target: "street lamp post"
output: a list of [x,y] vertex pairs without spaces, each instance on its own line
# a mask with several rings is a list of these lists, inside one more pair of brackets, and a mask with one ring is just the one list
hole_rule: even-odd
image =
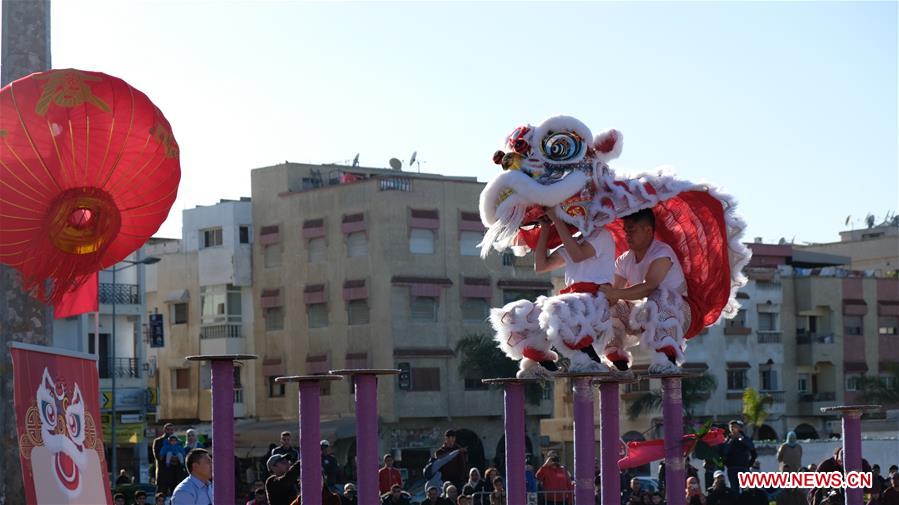
[[[122,260],[122,263],[128,263],[128,265],[120,268],[113,267],[111,270],[112,276],[112,287],[111,291],[112,307],[111,346],[111,366],[110,368],[112,381],[111,388],[111,469],[112,480],[116,478],[117,467],[116,412],[116,312],[116,273],[136,265],[146,265],[155,264],[161,260],[157,257],[150,256],[137,261]],[[99,340],[99,333],[97,337]]]

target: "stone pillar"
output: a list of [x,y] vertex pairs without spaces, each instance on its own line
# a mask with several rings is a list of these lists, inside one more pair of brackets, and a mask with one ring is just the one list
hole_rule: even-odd
[[[15,503],[15,498],[24,495],[18,448],[15,412],[13,406],[13,387],[11,362],[6,344],[13,341],[41,345],[50,345],[52,341],[52,321],[47,306],[22,292],[18,272],[4,265],[0,265],[0,435],[0,501],[0,505]],[[2,40],[0,44],[0,87],[32,73],[50,69],[50,0],[2,0]],[[7,497],[12,497],[8,503]]]

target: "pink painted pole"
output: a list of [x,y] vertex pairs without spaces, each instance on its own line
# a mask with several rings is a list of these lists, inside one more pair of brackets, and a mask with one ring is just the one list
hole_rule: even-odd
[[599,385],[600,393],[601,468],[602,482],[602,505],[619,505],[621,498],[621,490],[618,465],[620,437],[619,414],[619,384],[614,382],[604,382]]
[[298,395],[299,405],[298,409],[299,419],[299,442],[301,454],[301,483],[302,501],[304,505],[322,505],[322,495],[320,491],[322,484],[322,467],[320,441],[320,382],[300,382]]
[[357,425],[357,474],[359,498],[359,505],[379,505],[379,493],[377,476],[378,472],[378,423],[377,400],[377,379],[376,375],[359,374],[354,376],[356,389],[355,394]]
[[668,377],[662,379],[664,434],[666,493],[666,501],[668,505],[685,505],[685,490],[686,482],[685,477],[684,458],[682,445],[683,429],[683,409],[681,391],[681,377]]
[[[856,471],[860,472],[862,468],[861,441],[861,411],[843,411],[842,423],[843,433],[843,463],[845,472]],[[863,490],[859,488],[846,488],[846,505],[863,505]]]
[[233,410],[234,390],[233,361],[229,360],[213,360],[211,364],[212,408],[213,468],[213,476],[215,488],[215,498],[218,503],[235,504],[234,469],[234,414]]
[[504,397],[505,431],[505,451],[508,504],[527,504],[525,482],[525,446],[524,442],[525,432],[524,384],[518,383],[506,383]]
[[575,472],[575,505],[589,505],[595,503],[594,479],[595,463],[595,433],[592,386],[590,377],[573,377],[574,450]]

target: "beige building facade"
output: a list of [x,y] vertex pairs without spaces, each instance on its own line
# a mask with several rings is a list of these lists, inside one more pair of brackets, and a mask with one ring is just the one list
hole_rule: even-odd
[[[532,263],[492,253],[486,261],[480,258],[477,245],[483,234],[476,204],[483,184],[473,179],[357,167],[307,165],[288,163],[252,171],[253,227],[258,230],[253,253],[253,297],[255,349],[260,367],[256,385],[256,413],[261,422],[281,421],[282,427],[296,426],[297,406],[296,385],[275,385],[275,376],[322,373],[341,368],[400,368],[402,376],[379,379],[378,396],[382,450],[392,450],[405,467],[421,470],[430,452],[441,444],[445,428],[461,429],[460,444],[470,446],[471,463],[491,462],[502,442],[502,394],[460,374],[456,345],[465,335],[492,334],[486,320],[489,308],[501,306],[507,300],[547,293],[551,287],[548,277],[534,274]],[[355,451],[352,384],[337,382],[322,388],[323,435],[331,440],[342,462]],[[537,446],[538,417],[550,415],[549,395],[540,405],[529,405],[528,446]]]
[[848,267],[854,270],[873,271],[877,276],[886,277],[896,277],[899,272],[899,221],[895,217],[892,222],[886,223],[868,228],[840,232],[840,242],[813,244],[805,246],[797,246],[798,249],[839,255],[849,257],[851,261]]

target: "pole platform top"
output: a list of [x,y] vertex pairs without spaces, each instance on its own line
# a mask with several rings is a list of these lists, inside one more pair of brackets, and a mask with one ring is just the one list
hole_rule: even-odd
[[186,359],[190,361],[238,361],[258,359],[258,355],[240,354],[218,354],[216,355],[195,355],[187,356]]
[[617,377],[625,376],[623,372],[609,371],[602,372],[596,371],[585,371],[583,372],[562,372],[554,374],[552,378],[568,378],[572,379],[579,378],[586,378],[595,379]]
[[485,384],[533,384],[545,382],[552,379],[548,378],[523,378],[509,377],[507,378],[498,378],[482,379],[481,382]]
[[274,379],[276,383],[286,383],[295,382],[299,383],[320,382],[335,381],[342,380],[344,377],[337,375],[299,375],[297,376],[285,376],[277,377]]
[[680,372],[658,373],[643,373],[639,374],[639,378],[662,379],[676,379],[695,378],[700,377],[704,374],[690,371],[678,371]]
[[339,369],[337,370],[330,370],[329,374],[333,375],[344,376],[369,375],[398,375],[401,371],[397,369]]
[[882,405],[844,405],[842,406],[825,407],[820,409],[822,413],[839,413],[854,412],[877,411],[882,410]]

